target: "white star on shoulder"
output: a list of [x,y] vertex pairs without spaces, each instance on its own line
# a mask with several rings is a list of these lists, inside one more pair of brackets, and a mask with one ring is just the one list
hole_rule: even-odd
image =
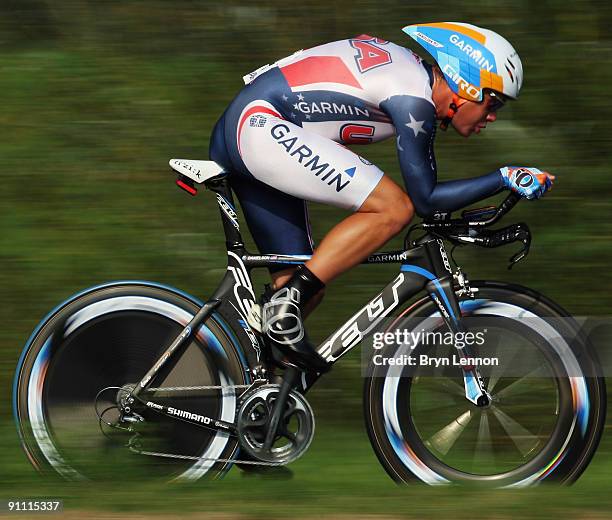
[[297,103],[293,105],[293,108],[297,110],[298,108],[298,104]]
[[299,101],[303,101],[304,100],[304,96],[300,93],[299,95],[298,93],[298,97],[297,95]]
[[286,101],[288,100],[288,96],[287,96],[283,94],[282,98],[285,102]]
[[423,125],[425,121],[417,121],[410,112],[409,114],[410,119],[410,123],[406,123],[405,127],[406,126],[412,129],[414,133],[414,137],[417,137],[418,134],[421,133],[427,134],[427,131],[423,130]]

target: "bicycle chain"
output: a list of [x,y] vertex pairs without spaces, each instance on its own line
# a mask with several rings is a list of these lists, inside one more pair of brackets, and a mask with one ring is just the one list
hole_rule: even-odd
[[249,465],[272,466],[282,466],[286,464],[260,461],[245,460],[231,459],[217,458],[201,457],[166,453],[160,452],[152,452],[144,450],[140,450],[128,444],[128,449],[133,452],[142,455],[170,458],[184,460],[207,461],[244,464]]
[[149,388],[144,392],[151,391],[155,392],[160,391],[184,391],[207,390],[214,390],[237,389],[247,389],[253,386],[253,383],[248,385],[219,385],[197,386],[175,387],[153,387]]
[[[230,459],[221,458],[201,457],[168,453],[162,452],[156,452],[139,449],[131,445],[133,437],[127,444],[128,449],[134,453],[142,455],[170,458],[182,460],[193,460],[211,462],[233,463],[249,465],[267,466],[270,467],[284,466],[286,464],[261,461]],[[255,382],[262,382],[258,380],[248,385],[215,385],[201,386],[179,387],[158,387],[148,388],[149,391],[180,391],[203,390],[247,389],[255,386]]]

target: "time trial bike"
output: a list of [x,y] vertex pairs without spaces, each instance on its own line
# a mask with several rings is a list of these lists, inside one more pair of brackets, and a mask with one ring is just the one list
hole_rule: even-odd
[[[227,272],[207,302],[172,288],[145,281],[112,282],[85,290],[56,307],[34,330],[21,355],[14,379],[14,413],[23,448],[34,467],[74,480],[106,477],[105,469],[120,467],[123,476],[136,467],[165,480],[191,480],[221,476],[235,464],[244,469],[286,465],[305,453],[314,435],[314,415],[305,395],[322,374],[302,372],[264,341],[251,269],[280,265],[292,266],[307,261],[307,256],[249,253],[244,246],[227,172],[212,161],[170,160],[178,186],[195,196],[199,184],[216,194],[227,245]],[[445,244],[495,247],[520,241],[522,249],[510,259],[514,264],[529,254],[530,230],[524,223],[491,229],[520,199],[512,193],[499,206],[467,211],[458,219],[446,214],[412,227],[401,250],[371,254],[364,264],[398,263],[399,271],[387,285],[316,348],[331,366],[360,343],[376,338],[392,339],[375,347],[365,374],[363,404],[368,435],[380,462],[391,477],[399,482],[420,481],[427,484],[482,483],[497,486],[530,486],[545,480],[572,483],[585,470],[597,447],[605,420],[606,392],[597,357],[574,319],[554,302],[530,289],[499,282],[469,281],[446,253]],[[436,347],[457,361],[433,369],[426,363],[411,364],[409,359],[429,358]],[[474,362],[480,356],[504,351],[501,363],[486,370]],[[452,342],[433,346],[423,341],[425,333],[454,335]],[[487,331],[482,344],[459,345],[456,337]],[[408,346],[395,331],[421,331],[420,339]],[[521,359],[529,368],[523,373],[512,372],[513,359]]]

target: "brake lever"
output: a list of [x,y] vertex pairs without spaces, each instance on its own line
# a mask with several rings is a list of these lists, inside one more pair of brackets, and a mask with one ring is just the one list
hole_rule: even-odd
[[509,261],[508,270],[511,270],[514,265],[525,258],[529,254],[531,242],[531,234],[529,229],[527,225],[523,223],[518,223],[520,224],[516,224],[516,237],[522,242],[523,246],[518,252],[511,257]]

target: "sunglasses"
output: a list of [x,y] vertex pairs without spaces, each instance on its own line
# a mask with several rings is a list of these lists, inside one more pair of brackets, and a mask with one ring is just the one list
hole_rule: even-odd
[[488,90],[487,92],[489,96],[487,103],[487,110],[490,112],[497,112],[505,106],[506,102],[506,98],[500,94],[492,90]]

